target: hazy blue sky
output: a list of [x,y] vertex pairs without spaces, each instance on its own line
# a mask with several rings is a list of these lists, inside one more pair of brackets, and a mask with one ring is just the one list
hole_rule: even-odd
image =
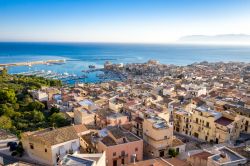
[[204,35],[229,34],[237,34],[239,33],[250,34],[250,0],[170,0],[0,0],[0,41],[79,41],[92,42],[96,41],[103,42],[152,42],[160,43],[176,41],[180,36],[201,34]]

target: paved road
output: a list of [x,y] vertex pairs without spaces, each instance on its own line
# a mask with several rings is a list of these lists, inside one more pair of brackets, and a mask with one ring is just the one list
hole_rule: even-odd
[[7,155],[1,152],[0,153],[0,157],[3,157],[5,164],[8,164],[17,162],[21,162],[28,163],[35,166],[44,166],[46,165],[42,165],[33,161],[26,159],[22,158],[18,158]]

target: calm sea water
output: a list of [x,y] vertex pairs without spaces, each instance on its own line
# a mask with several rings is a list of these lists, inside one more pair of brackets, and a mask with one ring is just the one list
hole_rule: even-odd
[[[49,70],[55,72],[62,73],[66,72],[70,74],[74,74],[81,75],[83,70],[87,69],[90,64],[98,67],[102,67],[105,61],[110,61],[114,63],[132,63],[145,62],[151,59],[155,59],[163,63],[167,64],[186,65],[191,63],[205,61],[212,62],[225,61],[223,62],[233,61],[250,62],[250,46],[231,46],[185,45],[161,45],[139,44],[111,44],[89,43],[0,43],[0,63],[4,63],[23,62],[40,60],[59,59],[67,59],[67,63],[62,65],[53,65],[49,66],[45,65],[35,65],[30,68],[28,66],[12,67],[8,68],[10,73],[17,73],[32,70]],[[96,77],[96,73],[91,73],[85,81],[88,82],[94,82],[99,80]]]

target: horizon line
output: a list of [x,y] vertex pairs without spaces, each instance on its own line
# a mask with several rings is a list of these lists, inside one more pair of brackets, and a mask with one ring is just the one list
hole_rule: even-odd
[[250,46],[250,43],[248,42],[243,43],[231,42],[194,42],[181,42],[177,41],[173,42],[158,42],[160,43],[154,42],[128,42],[102,41],[30,41],[26,40],[22,41],[19,40],[15,41],[14,40],[10,41],[1,41],[0,39],[0,43],[60,43],[85,44],[133,44],[142,45],[140,44],[149,45],[220,45],[245,46]]

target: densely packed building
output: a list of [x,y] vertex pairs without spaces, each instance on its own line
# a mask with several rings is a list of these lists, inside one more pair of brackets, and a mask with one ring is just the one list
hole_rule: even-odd
[[[187,66],[164,65],[151,59],[148,63],[138,64],[119,64],[105,63],[105,69],[117,72],[126,79],[122,81],[111,81],[103,83],[77,84],[73,87],[63,87],[59,89],[43,88],[38,91],[30,92],[34,98],[47,104],[48,108],[56,106],[73,122],[71,127],[24,133],[22,139],[25,149],[33,160],[39,159],[45,164],[65,163],[66,158],[75,163],[77,158],[81,158],[81,154],[98,153],[101,162],[109,166],[128,165],[132,163],[136,165],[145,165],[156,162],[160,165],[222,165],[227,162],[231,165],[243,164],[247,162],[246,158],[227,146],[238,145],[243,142],[245,151],[250,151],[247,142],[250,138],[250,68],[248,63],[209,63],[205,62],[192,64]],[[221,148],[192,152],[187,149],[190,139],[213,147],[217,144],[226,145]],[[232,161],[229,155],[234,155],[238,160]],[[168,159],[179,154],[180,158]]]

